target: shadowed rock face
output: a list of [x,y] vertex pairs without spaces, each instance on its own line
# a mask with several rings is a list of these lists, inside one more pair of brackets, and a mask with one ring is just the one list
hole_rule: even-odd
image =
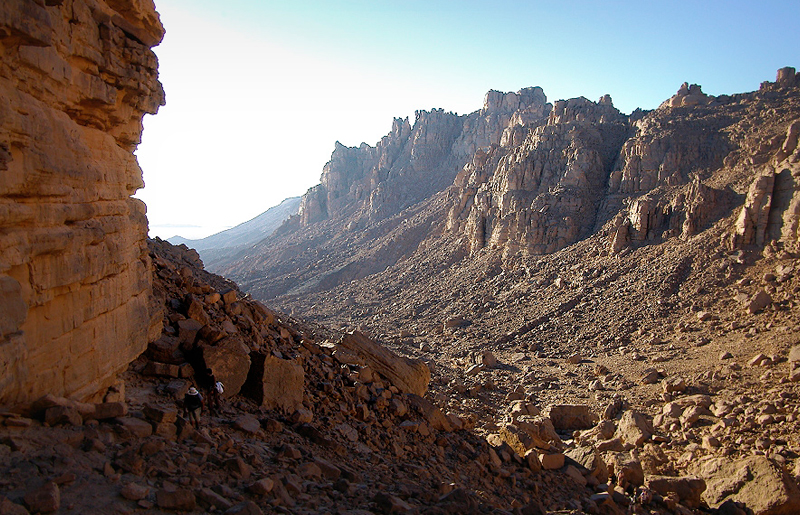
[[140,140],[143,113],[155,113],[164,102],[163,90],[157,79],[157,60],[150,48],[160,42],[164,32],[151,0],[86,0],[71,2],[5,0],[0,11],[0,229],[0,363],[0,404],[26,403],[46,393],[85,399],[101,393],[121,370],[146,347],[150,322],[149,309],[151,282],[145,239],[147,230],[144,203],[129,196],[143,186],[142,175],[133,152]]

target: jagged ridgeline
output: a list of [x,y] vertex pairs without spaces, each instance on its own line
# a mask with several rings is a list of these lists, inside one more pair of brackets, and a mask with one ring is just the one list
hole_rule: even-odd
[[214,270],[226,274],[261,299],[325,290],[379,272],[412,255],[446,240],[451,263],[485,248],[499,250],[503,256],[550,254],[589,237],[601,235],[609,240],[607,252],[618,253],[630,246],[691,237],[729,215],[739,216],[738,224],[727,233],[728,247],[778,241],[788,249],[797,247],[797,180],[792,174],[800,113],[797,75],[792,67],[779,70],[775,82],[764,82],[757,92],[713,97],[704,94],[699,86],[685,84],[656,110],[622,114],[607,95],[595,103],[582,97],[549,103],[541,88],[527,88],[514,93],[488,92],[481,110],[461,116],[439,110],[417,112],[413,127],[407,119],[395,119],[391,132],[374,146],[346,147],[338,143],[322,174],[321,182],[302,197],[299,210],[270,237],[214,266]]

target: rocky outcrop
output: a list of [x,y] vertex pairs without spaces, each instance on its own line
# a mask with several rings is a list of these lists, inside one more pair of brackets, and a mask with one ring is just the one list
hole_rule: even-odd
[[448,218],[448,229],[466,233],[473,251],[491,245],[508,245],[511,249],[522,248],[537,254],[553,252],[585,236],[594,225],[595,217],[607,177],[617,151],[627,131],[626,117],[614,108],[609,98],[605,97],[596,103],[580,98],[556,102],[545,123],[523,126],[524,140],[518,130],[513,137],[505,137],[503,142],[511,145],[521,140],[519,144],[507,147],[495,146],[486,151],[478,151],[455,180],[455,197]]
[[450,185],[456,173],[477,150],[499,144],[502,138],[514,138],[506,132],[510,125],[520,126],[545,117],[550,107],[541,88],[524,88],[516,93],[487,92],[482,109],[466,116],[461,116],[438,109],[417,112],[413,128],[408,119],[395,119],[391,131],[374,147],[363,143],[358,147],[347,147],[337,142],[330,161],[324,167],[320,184],[310,189],[302,198],[299,216],[284,231],[291,227],[306,226],[322,220],[340,218],[357,212],[365,222],[375,222],[386,218]]
[[750,245],[762,246],[768,241],[780,241],[787,250],[796,250],[800,237],[800,181],[800,151],[798,147],[798,136],[800,132],[800,120],[796,120],[789,124],[783,137],[779,139],[780,146],[773,160],[753,179],[737,220],[732,239],[732,248]]
[[[596,102],[578,98],[548,103],[540,88],[527,88],[514,93],[488,92],[482,109],[461,118],[441,111],[419,112],[414,125],[396,119],[391,133],[375,146],[337,147],[319,185],[303,196],[301,213],[283,225],[274,235],[219,269],[262,300],[326,290],[385,271],[422,250],[435,247],[435,238],[455,238],[441,263],[445,268],[469,255],[497,250],[504,264],[514,255],[547,255],[598,234],[612,254],[674,238],[687,241],[725,219],[724,241],[740,246],[746,231],[753,244],[777,241],[789,251],[796,245],[800,216],[797,183],[797,74],[787,67],[757,92],[704,97],[698,88],[681,87],[680,99],[649,112],[637,110],[627,116],[618,111],[607,94]],[[746,201],[748,188],[757,176],[775,175],[765,220],[751,222],[749,207],[740,228],[755,222],[762,237],[756,242],[754,229],[734,229],[734,223]]]
[[763,246],[765,239],[775,181],[775,176],[771,170],[756,177],[750,187],[743,207],[736,224],[735,233],[736,237],[734,246],[755,244]]
[[159,43],[164,33],[152,1],[94,0],[59,2],[7,0],[0,11],[0,175],[0,351],[0,405],[25,404],[47,392],[83,400],[101,393],[146,346],[150,322],[149,305],[151,282],[145,238],[147,230],[144,203],[130,197],[144,183],[133,151],[139,142],[144,113],[155,113],[165,98],[157,76],[157,60],[150,48]]
[[675,186],[688,182],[690,171],[721,168],[724,159],[733,149],[727,133],[721,130],[734,121],[712,110],[705,110],[689,116],[682,116],[669,109],[660,109],[634,122],[634,133],[622,146],[617,163],[608,180],[608,194],[634,195],[652,190],[660,186]]
[[700,105],[709,105],[714,99],[702,92],[701,86],[697,84],[688,85],[688,83],[684,82],[676,94],[663,104],[661,105],[668,107],[690,107]]

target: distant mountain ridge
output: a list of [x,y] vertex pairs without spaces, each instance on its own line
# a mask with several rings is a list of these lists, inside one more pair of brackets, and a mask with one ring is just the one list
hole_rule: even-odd
[[288,198],[252,219],[236,226],[201,239],[193,240],[177,236],[167,239],[173,245],[183,244],[198,251],[206,267],[211,270],[229,257],[236,255],[239,251],[252,245],[268,237],[289,218],[297,213],[301,202],[301,196]]

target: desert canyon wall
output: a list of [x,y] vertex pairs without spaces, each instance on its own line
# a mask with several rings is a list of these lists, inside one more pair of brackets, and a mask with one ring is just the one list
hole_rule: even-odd
[[764,81],[756,92],[709,96],[698,85],[685,83],[657,109],[622,114],[607,94],[595,102],[582,97],[549,103],[540,87],[525,88],[515,93],[488,92],[481,110],[461,116],[439,110],[417,112],[415,123],[396,118],[391,132],[376,144],[350,148],[337,144],[318,184],[301,198],[300,211],[270,237],[241,253],[229,256],[212,270],[234,280],[260,300],[327,290],[383,271],[442,238],[453,238],[444,268],[468,256],[497,248],[506,262],[514,255],[548,255],[596,235],[608,241],[607,253],[618,254],[626,249],[675,239],[685,241],[724,219],[739,217],[726,231],[724,249],[773,243],[791,252],[798,245],[798,118],[796,105],[800,76],[793,67],[780,68],[774,81]]
[[165,97],[157,76],[157,59],[151,48],[161,41],[164,31],[152,0],[4,0],[0,19],[0,271],[0,405],[24,404],[47,393],[84,400],[100,397],[119,372],[146,348],[150,325],[151,271],[146,243],[147,223],[144,203],[130,196],[143,185],[142,174],[133,152],[140,141],[143,114],[157,112]]

